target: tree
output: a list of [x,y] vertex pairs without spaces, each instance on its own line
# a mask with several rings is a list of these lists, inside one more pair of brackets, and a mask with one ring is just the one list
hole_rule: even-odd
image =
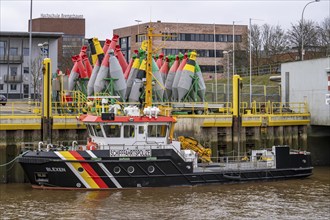
[[259,25],[255,24],[254,23],[251,27],[251,38],[252,56],[252,60],[253,66],[257,66],[257,68],[260,64],[260,60],[262,47],[262,40],[261,29]]
[[41,87],[42,69],[43,65],[42,61],[42,57],[40,56],[39,56],[35,58],[32,63],[31,68],[32,79],[34,95],[34,101],[36,101],[37,95],[40,94],[41,94],[40,87]]
[[302,35],[303,37],[303,46],[306,54],[307,51],[311,51],[315,50],[318,45],[317,43],[318,41],[318,37],[317,26],[315,22],[307,20],[306,22],[304,19],[303,23],[303,25],[301,21],[299,21],[298,24],[292,24],[291,28],[288,32],[288,38],[291,44],[291,47],[297,49],[300,59],[302,59],[301,55],[302,39]]
[[279,56],[285,52],[287,51],[288,45],[287,37],[284,30],[278,25],[274,26],[271,26],[265,23],[262,27],[262,48],[266,59],[268,64],[274,63],[278,63],[279,61]]
[[324,20],[320,25],[319,29],[318,30],[318,36],[319,42],[321,49],[322,54],[326,56],[329,56],[330,54],[330,17],[328,17],[324,19]]

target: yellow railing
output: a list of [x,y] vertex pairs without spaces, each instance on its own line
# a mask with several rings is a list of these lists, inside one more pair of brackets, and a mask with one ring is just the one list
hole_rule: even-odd
[[281,114],[309,114],[308,105],[306,102],[291,102],[287,103],[283,102],[273,102],[267,101],[269,102],[252,102],[250,108],[248,103],[246,102],[242,102],[240,106],[241,108],[241,114],[248,114],[250,113],[255,115],[274,114],[276,115]]
[[[173,102],[159,102],[154,104],[161,107],[164,112],[167,112],[163,114],[170,115],[170,114],[183,115],[232,115],[232,102],[221,102],[217,103],[209,102],[197,102],[193,103]],[[272,114],[276,115],[283,114],[308,114],[309,112],[307,103],[303,102],[289,102],[291,103],[273,102],[252,102],[251,106],[246,102],[240,102],[240,111],[241,115],[247,114],[260,115],[267,115]],[[52,105],[53,115],[80,115],[89,112],[100,116],[102,109],[101,99],[96,99],[87,101],[81,94],[75,93],[73,97],[72,101],[60,102],[53,102]],[[18,102],[9,102],[4,106],[0,104],[0,115],[33,115],[42,116],[42,107],[40,102]],[[137,102],[126,103],[122,103],[116,100],[115,104],[119,104],[123,110],[124,106],[134,105],[138,106],[141,104]],[[104,106],[105,111],[109,111],[109,105]]]
[[29,101],[31,102],[25,101],[16,101],[14,102],[7,102],[5,106],[4,106],[0,104],[0,116],[3,115],[40,115],[41,117],[42,111],[41,102],[37,101]]

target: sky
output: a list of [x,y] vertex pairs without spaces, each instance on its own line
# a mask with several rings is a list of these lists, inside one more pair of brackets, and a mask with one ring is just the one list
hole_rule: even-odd
[[[114,29],[138,24],[135,20],[141,20],[141,23],[152,21],[172,22],[184,23],[233,24],[248,25],[251,17],[252,23],[261,25],[265,23],[272,25],[280,25],[285,30],[289,29],[293,23],[294,25],[301,19],[303,8],[310,0],[218,0],[205,1],[197,0],[150,0],[146,1],[130,0],[131,1],[123,0],[119,1],[109,0],[45,0],[33,0],[32,13],[32,18],[37,18],[44,14],[70,14],[83,15],[86,20],[86,37],[97,37],[101,39],[111,38]],[[0,31],[28,31],[28,20],[30,17],[30,0],[0,0]],[[321,23],[325,18],[330,16],[330,0],[320,0],[320,2],[315,2],[307,6],[304,12],[304,19]]]

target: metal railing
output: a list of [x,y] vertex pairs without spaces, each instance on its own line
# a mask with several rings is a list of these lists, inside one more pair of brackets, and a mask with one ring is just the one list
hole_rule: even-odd
[[[164,115],[201,115],[199,116],[208,115],[232,115],[232,102],[193,102],[189,103],[177,102],[159,102],[154,104],[158,106],[165,111]],[[251,105],[247,102],[240,102],[240,111],[241,115],[247,114],[262,115],[267,115],[274,114],[272,115],[295,114],[309,114],[308,105],[306,102],[288,102],[290,103],[282,102],[257,102],[253,101]],[[81,101],[77,102],[73,101],[61,102],[52,102],[52,115],[67,116],[77,115],[89,113],[97,115],[101,115],[102,109],[102,105],[100,100],[89,101],[93,104],[91,105]],[[4,105],[0,105],[0,115],[29,115],[42,116],[42,106],[40,101],[16,101],[14,102],[8,102]],[[141,104],[136,102],[126,103],[115,102],[122,107],[132,105],[139,105]],[[104,108],[107,113],[109,110],[109,105],[105,105]]]

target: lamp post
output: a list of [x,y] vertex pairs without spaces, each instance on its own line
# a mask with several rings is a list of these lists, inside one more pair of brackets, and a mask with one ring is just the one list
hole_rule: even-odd
[[30,2],[30,15],[29,32],[29,84],[28,88],[29,88],[28,95],[28,99],[30,102],[31,98],[31,90],[32,74],[32,68],[31,70],[32,66],[32,0]]
[[305,9],[308,5],[312,3],[318,2],[321,0],[315,0],[308,2],[304,7],[302,12],[301,21],[301,60],[304,60],[304,38],[303,34],[304,36],[304,31],[303,31],[304,29],[303,20],[304,22],[303,18]]
[[218,95],[217,92],[218,94],[217,87],[217,76],[216,61],[216,37],[215,22],[214,24],[214,37],[213,35],[214,41],[214,70],[215,86],[215,99],[216,103],[218,101],[217,96]]
[[43,59],[48,57],[48,49],[49,51],[48,47],[46,50],[46,46],[47,48],[49,44],[47,43],[49,42],[43,42],[45,43],[40,43],[39,42],[38,47],[40,47],[42,53],[42,57]]
[[137,34],[138,38],[137,36],[137,42],[139,42],[139,23],[143,21],[141,20],[137,19],[134,21],[138,23],[138,36]]
[[242,21],[233,21],[233,29],[232,27],[233,31],[232,35],[233,49],[232,48],[233,55],[232,53],[233,58],[232,62],[233,68],[233,74],[234,76],[235,68],[235,22],[237,23]]
[[230,78],[229,63],[229,53],[233,52],[230,50],[228,51],[224,51],[223,54],[227,54],[227,69],[226,67],[227,71],[227,102],[229,102],[229,90],[230,92],[229,85]]
[[234,76],[235,68],[235,21],[233,21],[233,37],[232,35],[233,40],[232,38],[233,44],[233,51],[232,49],[233,53],[233,58],[232,62],[233,68],[233,74]]

